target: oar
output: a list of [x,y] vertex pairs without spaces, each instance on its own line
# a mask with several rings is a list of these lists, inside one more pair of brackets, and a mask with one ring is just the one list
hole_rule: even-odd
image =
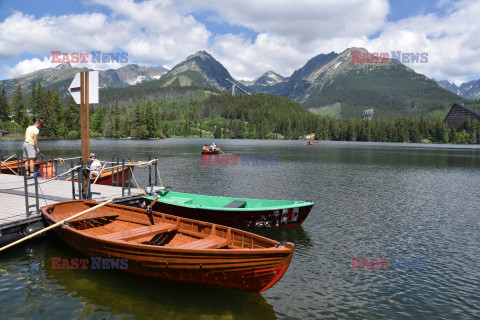
[[38,235],[54,228],[66,222],[85,214],[103,206],[113,201],[113,199],[111,199],[107,201],[99,204],[89,209],[83,211],[56,223],[48,227],[34,233],[28,236],[14,242],[1,248],[0,247],[0,251],[2,251],[9,248],[14,246],[22,242],[34,237]]
[[14,170],[9,167],[6,163],[8,161],[17,154],[13,154],[13,155],[6,159],[6,160],[0,162],[5,166],[5,167],[11,171],[16,175],[18,175]]
[[148,207],[148,209],[151,209],[153,206],[158,200],[160,196],[161,195],[157,195],[157,196]]
[[154,225],[153,215],[152,208],[155,203],[156,203],[160,196],[161,195],[157,195],[157,196],[154,200],[147,208],[147,214],[149,218],[151,224]]
[[16,155],[17,154],[13,154],[13,155],[9,157],[5,160],[2,161],[2,163],[9,161],[10,159]]
[[101,175],[104,170],[105,166],[107,163],[105,162],[101,170],[95,179],[93,183],[94,184],[95,184],[97,180]]

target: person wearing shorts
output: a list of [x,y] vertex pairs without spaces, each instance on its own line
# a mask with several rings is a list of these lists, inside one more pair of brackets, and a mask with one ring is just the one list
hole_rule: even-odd
[[43,126],[43,122],[40,118],[35,123],[35,124],[30,126],[26,129],[25,136],[25,140],[23,146],[23,158],[26,158],[25,166],[27,177],[33,177],[34,173],[34,163],[36,158],[36,154],[40,151],[38,146],[38,142],[37,137],[39,133],[39,129]]

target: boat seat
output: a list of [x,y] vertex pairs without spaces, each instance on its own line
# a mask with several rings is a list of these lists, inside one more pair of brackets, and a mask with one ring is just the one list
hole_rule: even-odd
[[73,222],[77,222],[87,220],[102,218],[114,218],[119,216],[119,214],[118,213],[110,212],[97,212],[93,211],[95,212],[88,213],[84,215],[78,217],[69,221]]
[[246,204],[246,201],[240,201],[237,200],[233,201],[224,206],[224,208],[245,208]]
[[117,232],[105,235],[99,236],[100,239],[105,240],[115,240],[113,241],[120,240],[127,241],[143,237],[160,233],[169,232],[177,230],[179,226],[174,224],[168,223],[159,223],[154,225],[146,226],[135,228],[131,230]]
[[229,241],[231,240],[216,236],[209,236],[209,237],[184,244],[183,245],[175,246],[175,248],[190,249],[215,249],[220,248],[226,246],[231,242]]

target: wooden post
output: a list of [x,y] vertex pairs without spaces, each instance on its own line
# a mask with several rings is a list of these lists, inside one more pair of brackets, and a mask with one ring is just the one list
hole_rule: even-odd
[[[89,75],[88,71],[84,72],[81,72],[80,77],[81,103],[80,107],[81,121],[81,139],[82,161],[83,166],[87,165],[89,161],[90,148],[89,139]],[[83,176],[83,199],[86,199],[88,186],[89,180],[88,182],[89,175],[85,168]]]

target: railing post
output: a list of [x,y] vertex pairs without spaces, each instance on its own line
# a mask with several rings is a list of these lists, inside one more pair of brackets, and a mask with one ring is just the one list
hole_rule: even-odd
[[36,207],[36,211],[38,215],[40,213],[39,204],[39,197],[38,188],[39,190],[38,181],[38,176],[34,176],[35,188],[35,198],[36,204],[35,202]]
[[54,161],[54,171],[52,175],[52,177],[53,179],[53,175],[57,175],[58,169],[58,160],[56,159],[52,160]]
[[[114,172],[115,169],[112,169],[111,176],[111,184],[113,187],[114,183],[114,174],[115,170]],[[112,164],[114,162],[114,158],[112,156],[112,162],[111,160]]]
[[118,188],[119,184],[119,159],[117,156],[116,167],[116,185]]
[[[128,167],[129,171],[127,174],[128,179],[128,196],[132,195],[131,194],[131,180],[133,172],[132,166],[130,166]],[[131,163],[131,159],[129,159],[130,164]]]
[[154,159],[156,160],[155,163],[155,170],[154,174],[155,178],[155,186],[159,185],[158,184],[158,158]]
[[22,166],[23,168],[23,155],[22,153],[21,159],[20,161],[20,157],[17,157],[17,175],[20,175],[22,171],[21,171],[20,167]]
[[152,185],[151,172],[151,168],[152,166],[150,162],[151,158],[150,156],[148,159],[149,163],[148,168],[149,172],[148,185],[150,188]]
[[[74,170],[71,170],[71,174],[72,188],[72,199],[75,200],[76,200],[75,189],[74,172]],[[73,169],[73,161],[71,161],[70,164],[70,168]]]
[[122,172],[121,176],[122,186],[122,197],[124,197],[124,171],[125,170],[124,167],[125,160],[123,158],[122,161]]
[[26,217],[29,217],[29,200],[28,185],[27,180],[26,169],[22,167],[22,169],[24,180],[24,187],[25,203],[26,213]]
[[[82,188],[83,172],[83,168],[82,170],[78,170],[77,178],[78,184],[78,188],[79,200],[81,200],[83,199],[82,194]],[[81,163],[78,164],[81,165]],[[81,167],[83,167],[82,165]]]

